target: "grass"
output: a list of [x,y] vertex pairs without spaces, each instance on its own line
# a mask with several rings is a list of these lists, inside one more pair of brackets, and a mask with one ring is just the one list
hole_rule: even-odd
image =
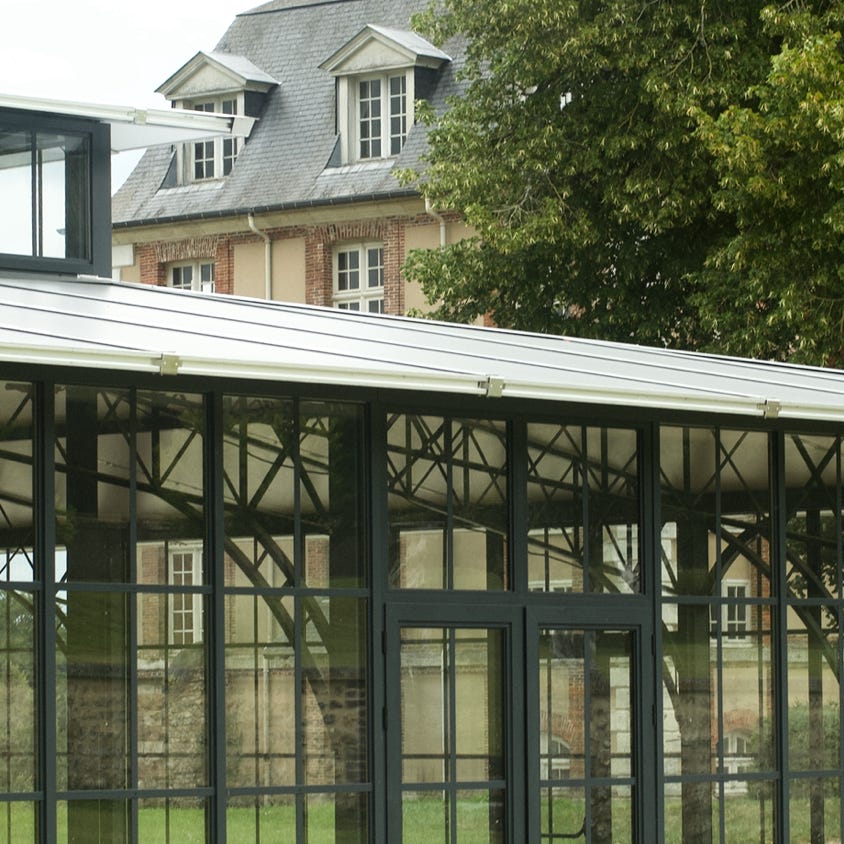
[[[504,841],[498,832],[489,830],[489,801],[475,797],[459,799],[457,833],[450,841],[445,834],[445,807],[442,799],[422,798],[406,800],[403,809],[404,836],[402,844],[486,844]],[[253,808],[229,808],[227,816],[228,841],[239,844],[260,840],[261,844],[288,844],[295,839],[296,814],[293,804]],[[172,807],[168,811],[160,805],[141,807],[138,813],[139,840],[145,844],[203,844],[206,840],[204,811],[200,808]],[[773,810],[770,800],[762,803],[752,797],[732,796],[725,799],[725,844],[765,844],[773,840]],[[25,802],[0,803],[0,844],[24,844],[35,841],[34,804]],[[308,811],[308,844],[343,844],[345,837],[334,829],[335,815],[333,802],[312,802]],[[584,800],[558,796],[553,802],[554,831],[571,834],[579,830],[584,816]],[[810,844],[809,799],[800,797],[791,801],[791,844]],[[613,813],[612,844],[630,844],[629,800],[617,797],[612,800]],[[666,804],[666,844],[683,844],[680,798],[670,798]],[[827,797],[824,844],[841,844],[838,801]],[[58,808],[58,843],[68,842],[67,804],[63,803]],[[718,800],[713,800],[713,842],[718,842]],[[550,814],[547,801],[543,801],[543,832],[547,834]],[[99,841],[117,844],[116,838],[105,835]]]

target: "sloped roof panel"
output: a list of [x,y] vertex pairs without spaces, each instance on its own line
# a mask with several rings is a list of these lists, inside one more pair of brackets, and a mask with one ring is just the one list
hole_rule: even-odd
[[562,401],[803,419],[844,421],[844,371],[687,353],[636,346],[365,314],[226,296],[210,296],[149,286],[101,281],[20,278],[0,276],[0,361],[243,378],[394,389],[432,390],[451,394]]
[[[213,52],[244,57],[279,83],[268,93],[263,110],[230,175],[220,182],[216,191],[203,197],[199,214],[196,199],[185,186],[159,191],[171,162],[173,150],[149,150],[113,198],[113,223],[118,227],[203,216],[222,216],[254,210],[306,207],[312,203],[340,202],[410,193],[393,176],[393,168],[419,169],[426,146],[425,127],[418,125],[411,128],[402,153],[383,168],[357,173],[353,179],[330,178],[330,163],[337,139],[335,120],[335,79],[319,66],[367,25],[406,31],[412,14],[426,7],[427,0],[362,0],[309,3],[281,0],[238,15]],[[430,104],[436,109],[444,109],[446,97],[459,91],[455,68],[461,63],[461,45],[450,42],[442,47],[455,61],[445,63],[439,71]]]

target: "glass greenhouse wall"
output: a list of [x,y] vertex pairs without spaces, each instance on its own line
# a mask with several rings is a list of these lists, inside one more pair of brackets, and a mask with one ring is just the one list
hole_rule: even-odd
[[592,844],[841,841],[841,759],[842,441],[830,426],[722,420],[624,413],[613,409],[344,392],[321,397],[297,389],[250,389],[209,379],[82,377],[20,380],[21,368],[0,387],[0,842],[440,842],[452,844],[582,841]]

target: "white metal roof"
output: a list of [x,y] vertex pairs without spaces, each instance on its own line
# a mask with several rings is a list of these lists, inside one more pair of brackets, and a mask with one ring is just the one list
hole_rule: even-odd
[[110,281],[0,275],[0,361],[100,368],[116,370],[444,392],[465,395],[582,402],[615,406],[644,407],[815,420],[844,421],[844,371],[738,359],[611,343],[366,314],[219,295],[209,295]]
[[95,120],[111,125],[111,149],[115,152],[146,148],[157,145],[192,141],[215,136],[247,136],[255,119],[245,117],[175,109],[142,109],[126,106],[102,105],[0,94],[0,109],[14,109],[64,115]]

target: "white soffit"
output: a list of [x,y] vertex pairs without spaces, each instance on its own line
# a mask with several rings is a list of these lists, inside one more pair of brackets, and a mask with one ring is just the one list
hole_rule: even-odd
[[844,422],[844,375],[842,371],[679,352],[635,346],[365,314],[219,295],[207,295],[134,284],[99,281],[0,276],[0,361],[132,371],[390,389],[425,390],[463,395],[575,402],[623,407],[681,410],[705,413]]
[[174,109],[141,109],[125,106],[99,105],[0,94],[0,108],[24,110],[88,119],[111,124],[111,150],[117,152],[164,144],[186,142],[218,136],[247,136],[254,122],[253,118]]

